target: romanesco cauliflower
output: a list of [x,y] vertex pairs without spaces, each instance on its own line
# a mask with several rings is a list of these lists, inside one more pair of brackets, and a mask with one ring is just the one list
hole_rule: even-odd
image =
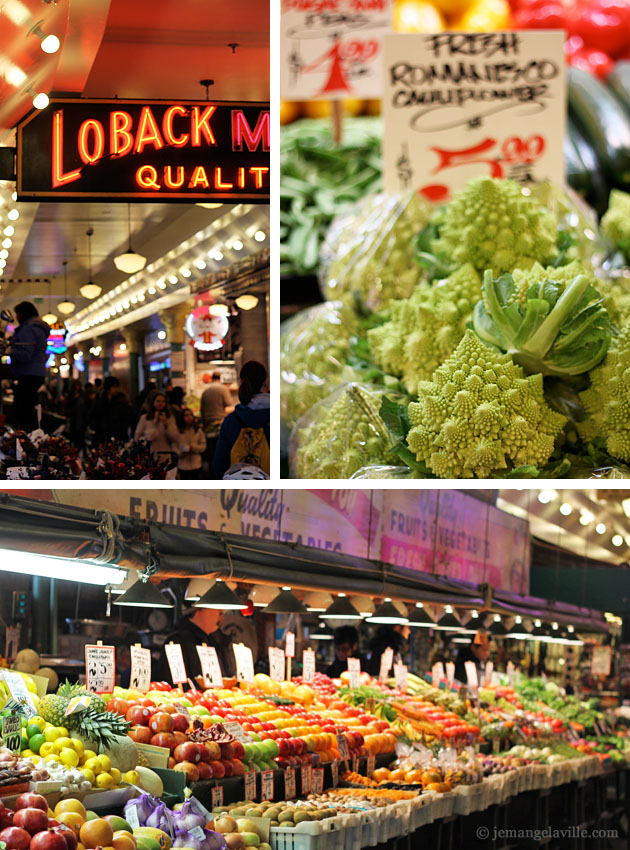
[[470,262],[480,273],[489,267],[497,274],[518,268],[529,268],[536,260],[546,266],[557,257],[557,222],[551,213],[529,196],[524,194],[521,186],[514,181],[483,177],[471,179],[464,189],[438,211],[434,219],[439,235],[432,242],[432,251],[458,266]]
[[607,448],[611,455],[625,462],[630,462],[630,326],[625,326],[602,364],[590,372],[591,387],[579,395],[589,416],[584,422],[578,424],[578,430],[582,439],[589,440],[599,436],[605,438]]
[[481,279],[472,265],[466,264],[445,279],[431,285],[424,283],[417,287],[409,299],[392,303],[390,321],[368,332],[368,337],[375,362],[385,371],[402,378],[409,393],[416,393],[418,381],[429,379],[437,367],[455,350],[465,331],[467,322],[471,319],[475,303],[481,296]]
[[407,438],[410,449],[438,476],[444,478],[488,477],[493,471],[524,465],[544,466],[553,451],[555,439],[567,420],[548,406],[543,398],[542,375],[524,376],[522,369],[514,364],[509,355],[498,353],[484,346],[472,331],[468,330],[452,356],[434,373],[432,381],[420,382],[418,390],[419,401],[409,405],[409,416],[412,426]]
[[378,412],[384,393],[356,384],[349,384],[342,387],[311,410],[309,414],[299,421],[294,430],[290,452],[293,477],[300,478],[336,479],[349,478],[364,466],[385,463],[393,460],[391,453],[392,443],[386,427]]
[[615,246],[623,252],[626,257],[630,259],[630,194],[614,189],[610,193],[608,209],[601,220],[601,231]]

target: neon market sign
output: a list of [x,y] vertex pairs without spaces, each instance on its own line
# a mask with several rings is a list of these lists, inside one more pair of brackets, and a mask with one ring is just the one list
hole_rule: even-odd
[[266,103],[130,101],[116,100],[51,100],[49,106],[28,116],[17,126],[17,200],[48,198],[75,200],[84,199],[182,201],[269,202],[270,107]]
[[201,351],[212,351],[223,347],[229,328],[229,322],[227,316],[223,315],[218,316],[211,314],[209,306],[200,306],[191,311],[186,320],[185,329],[193,347]]
[[65,353],[68,350],[65,342],[66,338],[66,331],[65,326],[55,326],[51,328],[47,341],[47,352],[52,355]]

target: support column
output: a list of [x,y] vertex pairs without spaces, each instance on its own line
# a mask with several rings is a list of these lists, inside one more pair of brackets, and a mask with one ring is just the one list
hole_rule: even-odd
[[157,314],[165,327],[171,354],[171,378],[174,384],[185,385],[185,353],[186,337],[184,325],[191,308],[190,303],[184,302]]
[[110,373],[110,368],[113,346],[113,338],[103,337],[98,339],[98,343],[101,347],[102,374],[103,378],[107,377]]
[[90,349],[93,345],[89,342],[83,342],[79,347],[83,357],[83,365],[84,369],[81,380],[82,385],[85,386],[89,381],[89,367],[91,356]]
[[257,306],[248,311],[240,311],[241,335],[241,343],[243,351],[243,362],[254,360],[261,362],[267,367],[268,361],[268,332],[266,298],[261,294]]
[[128,328],[123,331],[127,347],[127,353],[129,356],[129,395],[132,405],[135,405],[137,399],[139,394],[139,356],[145,333],[136,328]]

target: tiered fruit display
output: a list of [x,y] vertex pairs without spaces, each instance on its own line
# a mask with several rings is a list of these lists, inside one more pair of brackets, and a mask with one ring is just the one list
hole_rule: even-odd
[[320,805],[296,805],[296,801],[268,802],[257,803],[250,801],[245,801],[227,806],[220,806],[213,809],[214,821],[214,828],[221,832],[228,826],[234,823],[239,825],[239,831],[247,822],[252,823],[251,818],[263,818],[269,821],[270,826],[277,826],[285,828],[292,828],[301,823],[325,820],[338,814],[336,809]]

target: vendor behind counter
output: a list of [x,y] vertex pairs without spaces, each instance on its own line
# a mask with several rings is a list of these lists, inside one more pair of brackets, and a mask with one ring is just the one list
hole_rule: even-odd
[[[236,669],[231,640],[220,628],[224,611],[205,608],[193,608],[191,613],[179,623],[175,631],[166,637],[165,644],[172,642],[181,645],[183,658],[188,676],[193,679],[202,675],[201,664],[196,646],[204,644],[215,647],[223,676],[229,677],[235,675]],[[155,678],[164,681],[171,681],[171,675],[164,647],[162,647]]]

